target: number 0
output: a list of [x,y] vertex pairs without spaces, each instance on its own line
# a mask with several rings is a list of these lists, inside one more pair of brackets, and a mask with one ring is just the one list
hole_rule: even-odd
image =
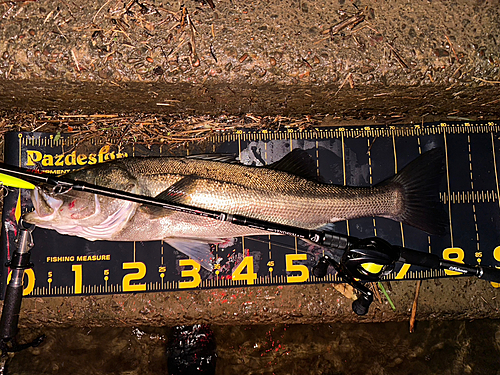
[[[33,290],[35,285],[35,274],[33,270],[34,269],[26,269],[24,275],[25,276],[27,277],[28,285],[25,285],[23,291],[23,296],[29,295]],[[8,273],[7,284],[9,283],[12,277],[12,271]]]

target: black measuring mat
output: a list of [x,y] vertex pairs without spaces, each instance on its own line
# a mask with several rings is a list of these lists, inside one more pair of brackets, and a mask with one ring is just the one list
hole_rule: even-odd
[[[315,162],[317,176],[331,184],[355,186],[370,186],[389,178],[425,151],[438,147],[444,150],[445,175],[440,188],[440,199],[449,219],[449,232],[442,236],[429,235],[419,229],[387,219],[370,217],[338,222],[332,225],[333,230],[361,238],[379,236],[393,244],[435,254],[446,259],[490,266],[500,266],[500,223],[498,154],[500,149],[500,128],[497,122],[481,123],[435,123],[422,125],[379,127],[320,128],[301,131],[290,129],[282,131],[239,131],[217,134],[202,145],[190,145],[184,152],[234,153],[244,164],[260,166],[272,164],[296,148],[306,150]],[[292,237],[269,235],[236,238],[231,244],[211,246],[216,262],[214,272],[207,271],[162,241],[128,242],[88,241],[78,237],[61,235],[54,231],[37,228],[33,233],[35,245],[32,251],[33,270],[27,270],[25,278],[25,295],[30,296],[96,294],[177,290],[189,288],[210,288],[253,285],[340,282],[333,273],[322,279],[316,279],[311,273],[322,251]],[[13,165],[60,173],[115,158],[127,157],[168,155],[161,146],[146,147],[132,146],[117,147],[94,141],[83,146],[67,135],[22,132],[5,134],[5,162]],[[1,259],[6,262],[14,246],[16,222],[23,213],[32,209],[28,191],[10,190],[4,201]],[[424,269],[400,264],[387,279],[422,279],[454,276],[451,272]],[[0,278],[3,290],[9,274],[2,274]]]

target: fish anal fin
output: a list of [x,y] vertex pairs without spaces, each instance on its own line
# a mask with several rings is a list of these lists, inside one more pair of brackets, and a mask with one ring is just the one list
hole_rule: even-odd
[[209,243],[204,242],[196,240],[190,239],[166,238],[164,242],[186,255],[200,264],[200,266],[211,272],[213,270],[213,266],[212,261],[214,257],[211,251],[211,247]]
[[289,173],[311,180],[316,181],[320,181],[320,179],[316,173],[317,168],[315,163],[313,159],[305,150],[299,149],[294,149],[278,161],[266,166],[266,168],[285,172]]

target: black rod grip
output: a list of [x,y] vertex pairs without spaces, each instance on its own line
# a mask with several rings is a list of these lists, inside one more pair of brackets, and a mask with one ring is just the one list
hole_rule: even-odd
[[7,341],[15,337],[18,331],[18,323],[19,317],[23,294],[23,285],[8,285],[6,291],[0,323],[0,339]]
[[483,279],[488,281],[499,282],[500,284],[500,269],[489,267],[481,266],[477,268],[481,269],[480,270],[477,276],[481,279]]
[[406,248],[398,246],[392,246],[399,251],[400,257],[399,261],[410,264],[424,267],[429,268],[439,269],[441,259],[436,255],[424,252],[413,250]]

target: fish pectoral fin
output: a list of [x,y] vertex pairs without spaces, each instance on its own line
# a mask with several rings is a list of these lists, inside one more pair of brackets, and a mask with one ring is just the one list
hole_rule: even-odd
[[211,272],[213,270],[213,266],[212,261],[214,257],[211,251],[211,247],[208,243],[195,240],[187,239],[174,239],[168,238],[163,241],[168,244],[177,250],[188,256],[200,264],[200,266]]
[[266,168],[289,173],[314,181],[322,182],[320,178],[316,174],[317,167],[313,159],[305,150],[299,149],[294,149],[289,153],[279,160],[265,167]]
[[184,177],[156,196],[157,199],[163,200],[170,203],[185,203],[191,193],[195,187],[195,181],[200,178],[192,174]]
[[152,219],[151,220],[163,218],[176,212],[177,211],[175,211],[160,207],[151,205],[142,205],[138,208],[138,212],[141,213],[148,215],[148,219]]
[[[168,203],[177,204],[187,204],[191,192],[194,188],[194,183],[198,176],[191,175],[184,177],[180,180],[172,185],[164,191],[157,195],[155,198],[164,201]],[[158,206],[148,205],[142,205],[139,210],[147,214],[153,218],[157,218],[164,217],[167,211],[171,213],[175,212]]]

